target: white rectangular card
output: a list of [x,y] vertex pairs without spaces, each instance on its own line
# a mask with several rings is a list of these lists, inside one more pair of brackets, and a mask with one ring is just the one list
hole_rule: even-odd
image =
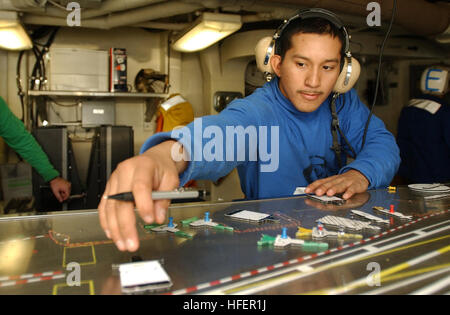
[[228,215],[233,218],[246,220],[255,221],[259,221],[267,218],[271,216],[270,214],[261,213],[245,210],[244,210]]
[[301,195],[306,194],[305,189],[307,188],[305,187],[297,187],[293,194],[294,195]]
[[119,265],[120,279],[122,287],[129,287],[156,284],[167,282],[171,282],[170,278],[161,265],[159,261],[155,260],[151,261],[145,261],[129,263]]

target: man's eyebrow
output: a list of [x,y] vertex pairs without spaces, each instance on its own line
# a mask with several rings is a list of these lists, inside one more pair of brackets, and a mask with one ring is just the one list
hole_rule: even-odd
[[[310,59],[304,56],[298,54],[294,54],[293,57],[296,58],[304,59],[305,60],[310,61]],[[332,62],[339,63],[339,60],[336,58],[332,59],[327,59],[323,62],[325,63]]]

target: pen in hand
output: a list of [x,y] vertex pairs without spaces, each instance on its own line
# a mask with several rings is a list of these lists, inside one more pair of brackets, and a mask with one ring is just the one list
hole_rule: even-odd
[[[172,191],[153,191],[151,195],[153,200],[172,199],[187,199],[203,197],[205,193],[203,191],[191,190],[176,190]],[[117,194],[107,196],[107,199],[111,199],[123,201],[134,201],[134,197],[132,192],[126,192]]]

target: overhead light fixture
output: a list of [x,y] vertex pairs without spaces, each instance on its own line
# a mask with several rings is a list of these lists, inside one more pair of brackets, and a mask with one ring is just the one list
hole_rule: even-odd
[[7,11],[0,11],[0,49],[15,50],[27,50],[32,48],[32,43],[30,38],[21,24],[18,18],[17,12]]
[[194,52],[208,47],[229,35],[235,32],[241,28],[242,24],[241,16],[237,15],[214,13],[204,12],[190,27],[176,38],[172,46],[175,50],[183,52]]

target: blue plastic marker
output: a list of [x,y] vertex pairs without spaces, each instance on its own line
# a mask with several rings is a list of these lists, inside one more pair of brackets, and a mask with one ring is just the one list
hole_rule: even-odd
[[285,227],[282,228],[282,233],[281,238],[283,239],[287,239],[287,228]]
[[173,217],[169,217],[169,220],[168,227],[173,227],[174,226],[173,221]]
[[205,220],[205,222],[209,222],[210,221],[209,216],[209,212],[205,212],[204,222]]

